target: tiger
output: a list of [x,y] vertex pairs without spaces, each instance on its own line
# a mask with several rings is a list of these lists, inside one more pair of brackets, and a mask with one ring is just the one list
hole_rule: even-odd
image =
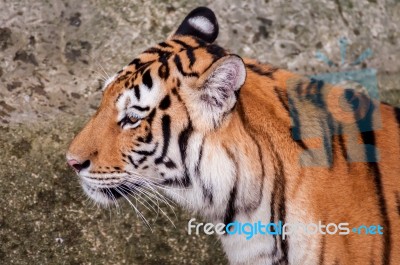
[[159,191],[182,207],[213,223],[255,223],[259,221],[288,224],[348,223],[350,228],[373,225],[379,227],[379,233],[372,231],[359,234],[303,233],[290,234],[285,237],[280,233],[256,234],[249,240],[238,234],[225,233],[218,236],[230,264],[240,265],[277,264],[304,264],[309,265],[400,264],[400,159],[399,109],[373,99],[363,92],[336,86],[252,59],[243,58],[214,43],[219,33],[217,18],[213,11],[206,7],[198,7],[189,13],[177,29],[164,41],[147,49],[105,83],[99,109],[71,142],[66,155],[67,162],[75,171],[86,194],[97,203],[104,205],[115,203],[117,199],[137,194],[142,190]]

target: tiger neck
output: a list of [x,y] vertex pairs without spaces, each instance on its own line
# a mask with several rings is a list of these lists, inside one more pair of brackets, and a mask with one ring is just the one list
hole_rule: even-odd
[[[221,222],[228,223],[240,218],[240,214],[250,215],[257,210],[262,212],[262,220],[273,219],[272,215],[277,211],[275,203],[271,204],[271,194],[274,188],[281,192],[284,188],[285,180],[279,179],[283,173],[283,161],[279,159],[283,154],[273,146],[279,146],[277,136],[282,137],[283,135],[273,135],[269,133],[268,122],[259,126],[250,120],[242,101],[239,101],[227,125],[209,134],[193,133],[189,140],[185,165],[191,184],[190,188],[178,191],[181,204],[214,222]],[[274,113],[265,113],[263,117],[269,117]],[[270,117],[273,121],[278,119]]]

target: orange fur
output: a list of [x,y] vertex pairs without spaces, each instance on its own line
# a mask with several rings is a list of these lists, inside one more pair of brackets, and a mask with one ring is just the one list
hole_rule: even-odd
[[[313,159],[302,156],[306,150],[323,149],[323,139],[317,136],[325,131],[309,117],[322,115],[317,107],[307,101],[301,106],[303,123],[310,127],[307,135],[317,135],[296,140],[292,136],[293,118],[289,110],[293,89],[300,81],[305,82],[299,88],[299,95],[309,92],[304,90],[310,81],[296,74],[251,60],[245,60],[247,75],[245,83],[242,87],[235,107],[221,126],[210,132],[206,132],[207,137],[205,143],[209,146],[222,146],[231,160],[239,161],[240,166],[246,167],[254,178],[247,184],[245,193],[252,194],[254,200],[274,192],[276,197],[283,200],[286,218],[297,221],[334,223],[347,222],[352,226],[367,225],[384,225],[384,235],[333,235],[309,237],[305,245],[318,241],[319,250],[312,249],[319,258],[319,264],[339,264],[343,265],[364,264],[400,264],[400,177],[400,145],[399,126],[394,107],[379,103],[382,126],[372,132],[380,157],[378,163],[369,162],[349,162],[347,155],[362,156],[362,136],[355,125],[354,112],[345,112],[338,101],[345,90],[325,84],[322,92],[316,90],[312,93],[323,93],[329,113],[337,120],[352,125],[341,135],[332,135],[332,164],[328,166],[309,166],[301,164]],[[131,130],[123,130],[117,123],[117,110],[115,103],[120,94],[143,82],[143,74],[133,64],[124,69],[105,91],[99,110],[72,142],[68,152],[69,156],[80,161],[90,160],[92,172],[111,174],[123,172],[127,162],[123,154],[136,148],[140,137],[145,137],[150,130],[154,138],[161,141],[163,134],[159,111],[155,115],[153,127],[148,119],[144,119],[140,126]],[[162,93],[171,96],[172,105],[168,112],[173,120],[172,135],[186,127],[191,113],[186,113],[187,106],[191,106],[190,95],[180,87],[192,88],[194,92],[201,90],[213,63],[213,54],[207,50],[208,45],[201,46],[195,38],[187,36],[176,36],[165,42],[169,47],[156,46],[155,48],[172,54],[167,58],[170,74],[169,78],[161,82]],[[150,70],[152,76],[156,76],[160,67],[159,54],[146,52],[137,58]],[[179,54],[184,71],[198,73],[199,77],[181,77],[173,58]],[[173,40],[177,40],[195,48],[193,52],[196,61],[191,65],[185,48]],[[276,201],[272,208],[277,212],[281,206]],[[253,207],[256,212],[257,205],[255,201],[245,207]],[[210,155],[204,159],[212,160],[214,156]],[[295,104],[299,103],[298,98],[294,98]],[[380,175],[373,171],[377,167]],[[259,183],[263,183],[261,192]],[[236,205],[242,205],[240,199]]]

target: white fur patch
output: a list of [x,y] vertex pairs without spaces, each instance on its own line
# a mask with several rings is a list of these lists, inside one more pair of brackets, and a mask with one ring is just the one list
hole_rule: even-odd
[[214,32],[214,25],[206,18],[202,16],[195,16],[197,17],[190,18],[188,21],[191,26],[200,31],[203,33],[210,35],[211,34]]

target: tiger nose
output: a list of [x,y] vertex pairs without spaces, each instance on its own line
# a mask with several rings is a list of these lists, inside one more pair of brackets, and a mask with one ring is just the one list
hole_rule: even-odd
[[67,161],[68,165],[73,168],[76,172],[80,172],[81,170],[89,167],[90,165],[90,160],[87,160],[82,163],[80,163],[76,160],[75,159],[71,159]]

